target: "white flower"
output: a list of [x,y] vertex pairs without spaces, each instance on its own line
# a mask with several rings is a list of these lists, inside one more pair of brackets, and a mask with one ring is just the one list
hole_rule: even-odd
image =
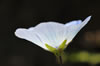
[[[15,35],[20,38],[25,39],[32,42],[37,45],[41,47],[46,50],[50,51],[50,48],[57,49],[60,47],[61,47],[65,48],[72,40],[75,36],[80,30],[81,29],[87,24],[91,17],[92,16],[90,16],[86,18],[83,22],[80,20],[71,21],[71,22],[64,24],[59,23],[55,22],[47,22],[41,23],[34,27],[32,27],[28,29],[23,28],[19,28],[15,31]],[[65,47],[63,47],[64,44]],[[61,45],[62,44],[62,47]]]

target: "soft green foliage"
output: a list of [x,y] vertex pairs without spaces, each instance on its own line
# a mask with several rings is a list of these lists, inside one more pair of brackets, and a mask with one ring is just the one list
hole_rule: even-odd
[[[75,63],[75,62],[83,62],[84,63],[85,62],[85,63],[96,64],[100,63],[100,53],[90,53],[91,52],[81,51],[81,52],[70,53],[69,55],[68,53],[65,53],[64,56],[61,57],[64,58],[65,60],[63,60],[63,62],[70,61],[70,62],[74,62]],[[66,59],[65,58],[66,58]]]

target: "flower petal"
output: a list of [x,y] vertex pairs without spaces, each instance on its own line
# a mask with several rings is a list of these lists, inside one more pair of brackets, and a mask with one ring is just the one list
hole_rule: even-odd
[[45,46],[41,40],[41,38],[39,38],[39,36],[35,33],[34,28],[24,29],[25,28],[20,28],[15,31],[15,35],[20,38],[25,39],[32,42],[41,47],[45,49],[46,50],[48,50]]
[[66,31],[68,31],[66,34],[67,44],[72,41],[72,40],[80,30],[81,29],[87,24],[91,17],[90,15],[89,17],[87,17],[82,23],[80,20],[76,21],[71,21],[73,22],[67,23],[65,24],[66,28]]
[[62,24],[54,22],[49,22],[45,23],[42,23],[36,26],[35,29],[35,30],[39,36],[42,40],[45,45],[46,43],[51,46],[55,48],[58,48],[61,43],[65,40],[64,35],[65,31],[65,27],[64,24]]
[[75,20],[70,22],[64,25],[68,26],[77,25],[81,23],[83,21],[81,20]]

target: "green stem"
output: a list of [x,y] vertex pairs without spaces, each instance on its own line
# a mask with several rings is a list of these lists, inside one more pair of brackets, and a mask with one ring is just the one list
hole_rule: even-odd
[[62,55],[63,51],[59,49],[59,51],[54,52],[55,55],[59,64],[61,65],[59,66],[62,66],[63,62],[62,64]]
[[60,66],[62,66],[62,57],[60,55],[59,58]]

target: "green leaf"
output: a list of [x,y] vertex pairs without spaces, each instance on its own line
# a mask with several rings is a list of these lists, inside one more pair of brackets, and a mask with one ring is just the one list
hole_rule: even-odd
[[54,53],[56,52],[56,48],[53,47],[47,44],[44,45],[50,50],[48,51],[50,51]]
[[60,46],[59,45],[59,49],[64,50],[67,40],[64,40]]

